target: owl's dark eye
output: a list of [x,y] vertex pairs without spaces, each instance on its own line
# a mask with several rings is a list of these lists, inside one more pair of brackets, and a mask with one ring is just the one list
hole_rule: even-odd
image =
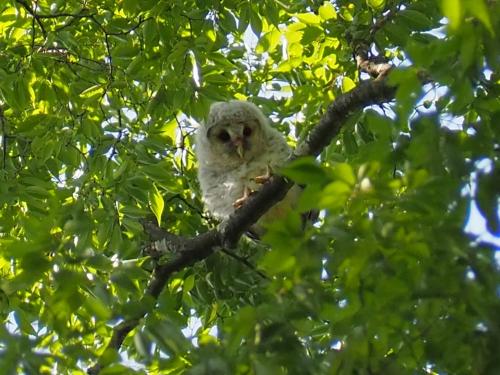
[[220,141],[224,142],[224,143],[229,141],[231,137],[230,136],[228,132],[224,130],[222,130],[217,136],[217,137]]
[[246,126],[245,126],[243,130],[243,135],[244,137],[248,137],[251,136],[252,133],[252,129],[250,127]]

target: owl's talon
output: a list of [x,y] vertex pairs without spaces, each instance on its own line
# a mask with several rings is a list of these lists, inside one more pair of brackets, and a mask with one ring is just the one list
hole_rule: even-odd
[[233,207],[237,209],[243,206],[244,204],[248,199],[252,192],[248,187],[245,187],[242,197],[238,199],[233,203]]
[[257,176],[253,179],[256,183],[260,184],[264,184],[269,181],[271,176],[261,175],[263,176]]
[[264,184],[270,180],[271,176],[271,168],[268,164],[268,166],[266,166],[266,171],[264,175],[257,176],[253,178],[254,181],[259,184]]
[[247,197],[243,197],[238,199],[233,203],[233,207],[237,209],[243,206],[243,205],[246,201],[249,198]]

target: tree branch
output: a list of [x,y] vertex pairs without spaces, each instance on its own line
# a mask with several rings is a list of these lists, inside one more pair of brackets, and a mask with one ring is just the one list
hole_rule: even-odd
[[[155,268],[153,276],[146,289],[145,298],[152,297],[156,300],[172,274],[208,257],[217,250],[223,248],[234,248],[241,236],[264,214],[275,204],[283,199],[289,189],[293,186],[292,182],[281,176],[273,176],[258,192],[250,197],[247,202],[216,230],[211,230],[191,238],[184,238],[171,234],[149,222],[142,222],[152,241],[165,240],[174,258],[166,264],[159,265]],[[307,138],[298,146],[290,160],[307,155],[317,156],[339,133],[349,115],[370,105],[384,103],[392,100],[395,94],[395,88],[388,85],[386,79],[381,79],[362,83],[351,91],[338,97],[327,109],[318,125],[314,127]],[[138,316],[124,322],[115,328],[113,335],[106,349],[118,350],[126,337],[147,313],[146,311]],[[103,366],[99,363],[87,370],[88,374],[97,375]]]
[[359,39],[355,39],[351,42],[357,66],[359,70],[368,74],[373,78],[381,78],[387,75],[392,66],[384,56],[373,56],[371,52],[371,46],[375,37],[376,32],[378,31],[397,14],[399,7],[394,7],[388,11],[388,12],[373,23],[369,31],[369,35],[364,38]]
[[[52,19],[64,17],[80,18],[84,18],[89,17],[89,14],[84,14],[83,12],[87,10],[84,8],[78,13],[68,13],[46,14],[39,14],[34,12],[29,5],[25,0],[16,0],[16,3],[17,2],[23,6],[28,12],[30,14],[35,18],[36,18],[38,23],[40,19]],[[41,27],[43,28],[42,24]]]
[[[26,1],[22,0],[16,0],[33,18],[39,26],[44,37],[46,37],[47,34],[43,24],[41,21],[41,17],[37,14],[34,8],[32,9],[28,3]],[[33,32],[34,34],[34,30],[33,28]]]

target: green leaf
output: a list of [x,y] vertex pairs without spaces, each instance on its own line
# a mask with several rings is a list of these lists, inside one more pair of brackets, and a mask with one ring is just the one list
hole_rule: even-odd
[[385,7],[386,1],[387,0],[367,0],[367,2],[368,6],[378,11],[383,9]]
[[120,364],[113,364],[107,367],[106,367],[102,370],[99,373],[103,375],[120,375],[126,373],[130,374],[131,373],[135,373],[130,368],[124,365]]
[[190,275],[184,280],[183,287],[183,292],[186,293],[187,293],[193,289],[195,283],[195,279],[194,275]]
[[355,185],[356,181],[356,177],[352,168],[350,164],[344,163],[336,163],[332,168],[332,174],[334,178],[342,181],[352,187]]
[[306,212],[321,208],[318,205],[321,194],[322,189],[320,185],[316,185],[310,184],[305,187],[299,199],[297,206],[297,210],[300,212]]
[[433,25],[432,21],[424,14],[418,11],[410,9],[405,9],[398,13],[398,17],[399,17],[408,25],[413,29],[418,30],[424,31],[425,30],[429,30]]
[[258,53],[269,52],[271,53],[275,51],[280,42],[281,36],[281,32],[278,30],[274,29],[265,34],[260,38],[256,48],[256,52]]
[[132,58],[138,55],[140,51],[138,48],[128,44],[121,44],[113,49],[113,57],[120,58]]
[[87,99],[94,99],[103,95],[104,89],[101,85],[95,85],[90,87],[89,87],[82,91],[80,94],[81,97]]
[[[500,117],[498,41],[499,23],[498,0],[348,1],[134,0],[108,1],[53,0],[9,1],[0,5],[0,295],[0,364],[2,374],[83,373],[92,363],[100,363],[102,374],[345,374],[364,373],[411,374],[425,371],[442,374],[500,374],[496,350],[500,276],[498,265],[498,146]],[[247,98],[263,106],[267,115],[291,144],[310,138],[317,124],[328,125],[321,117],[330,107],[336,120],[326,132],[337,135],[320,154],[284,166],[284,176],[302,185],[293,187],[279,210],[287,212],[278,219],[269,213],[237,211],[234,222],[219,223],[207,212],[197,176],[198,165],[214,159],[198,160],[197,126],[206,120],[212,102]],[[376,46],[376,55],[396,65],[387,78],[394,91],[358,72],[352,48],[365,42]],[[179,246],[186,242],[187,253],[169,243],[152,243],[140,222],[154,215],[163,230],[178,235]],[[238,237],[258,214],[264,215],[258,223],[259,240],[242,235],[235,248],[217,252],[220,231]],[[300,213],[319,211],[318,220],[310,224]],[[231,209],[235,197],[217,197]],[[121,325],[127,329],[123,336],[113,337]],[[225,172],[237,178],[229,164]],[[105,350],[111,341],[120,347]],[[486,228],[474,224],[485,218]]]
[[151,355],[151,343],[150,341],[144,333],[139,331],[135,333],[134,338],[134,344],[139,354],[144,357],[150,357]]
[[111,316],[111,311],[110,311],[108,306],[99,299],[95,297],[91,296],[89,296],[85,299],[84,306],[91,314],[96,315],[99,319],[103,320],[108,320]]
[[377,112],[373,110],[367,110],[364,115],[369,129],[377,138],[382,139],[390,139],[392,133],[393,125],[393,121],[386,117],[381,115]]
[[[469,0],[465,0],[464,3],[468,11],[479,19],[492,35],[496,34],[494,32],[490,17],[490,11],[486,5],[484,0],[477,0],[473,1]],[[493,3],[491,6],[492,7],[496,6]]]
[[250,10],[250,25],[253,31],[257,37],[260,37],[262,30],[262,21],[259,14],[256,12],[251,8],[249,8]]
[[326,174],[322,167],[317,163],[313,157],[302,157],[291,162],[285,167],[280,170],[280,173],[289,178],[300,184],[321,184],[325,183],[328,179]]
[[320,200],[319,205],[321,207],[335,210],[343,208],[346,202],[352,191],[352,187],[344,182],[339,180],[340,181],[335,181],[329,184],[323,189]]
[[319,25],[321,22],[321,18],[318,16],[312,13],[298,13],[300,14],[296,14],[297,19],[303,23],[305,24],[312,25]]
[[150,192],[149,197],[149,204],[151,209],[157,220],[157,222],[159,226],[161,225],[161,221],[164,208],[164,201],[163,197],[154,184],[153,187],[153,191]]
[[405,23],[399,22],[390,22],[385,25],[383,29],[386,34],[391,42],[399,46],[405,46],[411,32],[409,27]]
[[479,174],[476,198],[477,205],[482,215],[486,218],[487,228],[492,233],[500,233],[500,225],[498,193],[498,183],[500,176],[500,172],[496,170],[488,174]]
[[268,273],[274,275],[286,272],[292,269],[296,264],[296,257],[292,255],[285,255],[277,251],[267,253],[259,265]]
[[342,80],[342,92],[345,93],[351,90],[356,87],[356,85],[352,79],[346,76],[344,76]]
[[318,12],[320,17],[324,20],[337,19],[337,13],[332,3],[326,1],[319,7]]
[[442,0],[441,3],[444,15],[449,19],[450,25],[452,29],[458,29],[462,21],[463,15],[463,9],[461,0]]
[[157,22],[153,19],[150,19],[144,22],[144,32],[145,44],[148,45],[155,45],[158,43],[159,39],[159,30]]
[[161,349],[170,354],[181,354],[190,346],[187,340],[181,332],[180,328],[170,321],[161,321],[157,319],[151,319],[147,328],[150,335],[155,338],[156,343],[160,346]]
[[351,131],[344,131],[342,134],[342,143],[345,148],[345,152],[349,154],[353,154],[357,152],[358,148],[358,146],[356,140],[353,135]]

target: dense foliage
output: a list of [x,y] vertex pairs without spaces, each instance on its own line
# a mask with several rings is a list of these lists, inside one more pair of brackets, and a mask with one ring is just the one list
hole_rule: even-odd
[[[499,224],[500,8],[497,0],[352,0],[348,1],[136,0],[5,0],[0,3],[0,293],[0,367],[5,374],[81,374],[100,358],[103,374],[131,373],[250,374],[414,374],[430,372],[442,374],[500,374],[498,351],[500,344]],[[394,102],[352,112],[339,137],[317,158],[297,160],[282,173],[307,186],[296,212],[271,227],[261,243],[242,238],[237,249],[220,251],[172,276],[157,301],[143,298],[155,262],[142,251],[148,239],[140,220],[151,216],[169,232],[191,237],[217,225],[202,211],[191,135],[213,101],[248,98],[259,105],[294,145],[318,122],[328,103],[370,77],[359,70],[354,56],[361,47],[395,65],[388,79],[398,87]],[[146,307],[148,312],[126,338],[118,353],[106,349],[116,323],[140,316]],[[319,223],[302,230],[299,212],[311,209],[321,210]],[[159,262],[169,262],[168,252]]]

